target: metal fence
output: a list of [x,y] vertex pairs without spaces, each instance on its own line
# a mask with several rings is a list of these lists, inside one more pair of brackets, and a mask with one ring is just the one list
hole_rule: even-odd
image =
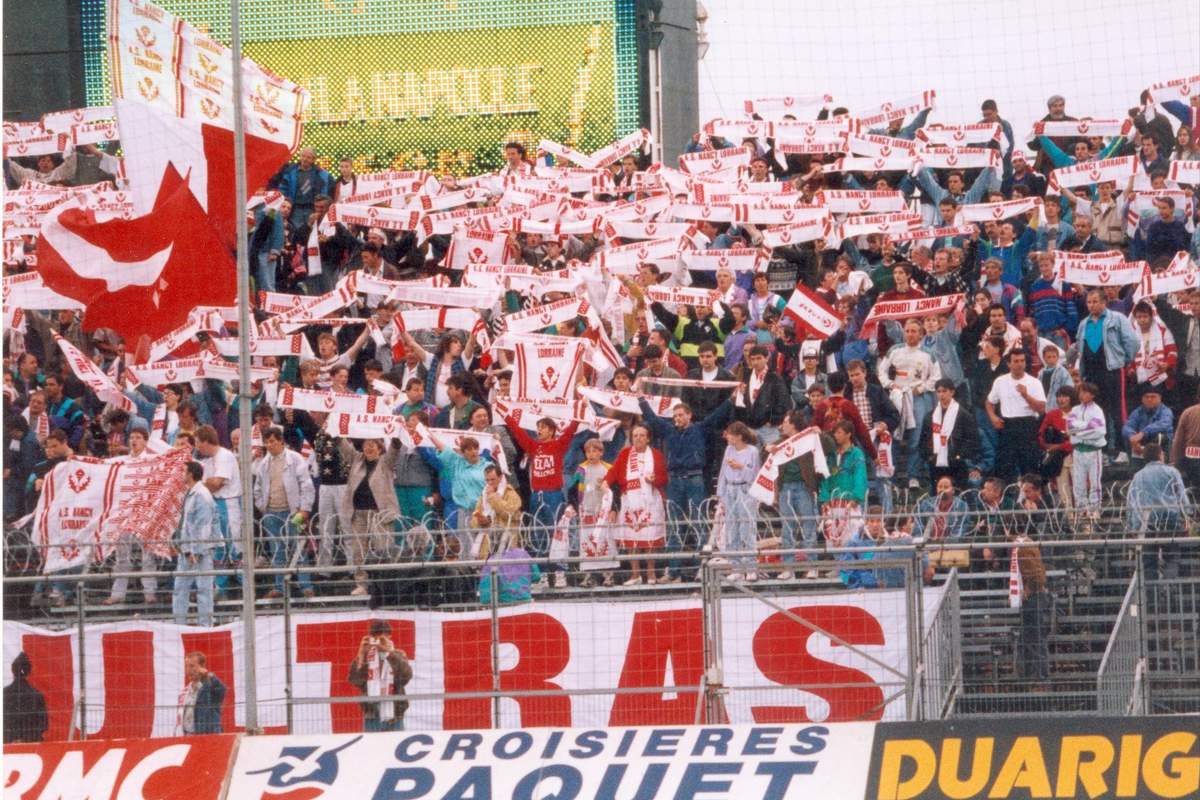
[[[1127,506],[1110,506],[1076,526],[1068,511],[969,508],[963,537],[932,539],[946,513],[896,511],[885,526],[892,532],[923,532],[915,538],[860,539],[857,547],[783,548],[781,533],[831,521],[760,515],[755,552],[728,552],[708,518],[682,521],[701,533],[681,551],[635,554],[652,564],[657,583],[622,586],[633,553],[621,553],[606,569],[576,555],[513,560],[551,572],[563,563],[568,585],[532,582],[529,603],[480,602],[480,579],[496,562],[459,556],[467,536],[476,551],[479,531],[396,525],[385,553],[368,550],[369,595],[349,595],[356,566],[344,563],[350,534],[343,531],[332,564],[317,568],[314,527],[299,532],[287,558],[274,567],[262,551],[249,571],[256,586],[255,637],[241,637],[240,569],[217,568],[205,573],[228,578],[231,599],[216,602],[217,628],[173,627],[165,605],[101,604],[115,578],[156,576],[165,587],[174,577],[168,560],[155,571],[112,572],[111,561],[78,575],[37,576],[38,550],[11,531],[6,538],[5,659],[22,646],[40,653],[35,671],[66,673],[57,690],[71,700],[56,729],[63,735],[170,735],[178,724],[178,702],[163,699],[163,686],[182,687],[178,659],[184,648],[206,650],[240,685],[229,701],[228,726],[246,719],[245,704],[253,702],[261,730],[315,732],[361,723],[360,702],[384,702],[384,695],[363,695],[340,679],[356,646],[339,624],[361,636],[370,617],[455,630],[453,643],[438,632],[439,660],[458,663],[457,682],[410,688],[410,726],[525,726],[544,719],[627,720],[703,722],[787,719],[930,719],[1019,709],[1027,713],[1173,711],[1200,702],[1199,541],[1177,524],[1168,536],[1134,536]],[[1008,603],[1011,535],[1033,534],[1045,565],[1053,612],[1035,619]],[[517,630],[521,620],[549,608],[573,620],[571,647],[592,658],[571,686],[554,687],[553,630]],[[610,617],[639,614],[649,648],[636,656],[659,671],[629,680],[628,629],[617,630]],[[850,609],[868,606],[882,626],[905,643],[895,658],[882,658]],[[39,581],[72,594],[70,605],[30,607],[30,592]],[[1026,640],[1048,641],[1049,678],[1044,687],[1021,671],[1038,658]],[[272,679],[243,688],[239,673],[245,658],[279,666]],[[789,662],[815,653],[850,672],[790,671]],[[547,677],[535,686],[514,682],[515,665],[535,656]],[[327,572],[311,599],[298,592],[305,573]],[[754,565],[758,581],[730,580],[738,563]],[[660,579],[672,562],[682,567],[684,581],[665,583]],[[184,641],[164,661],[156,649],[171,636]],[[813,605],[838,607],[837,619],[804,609]],[[551,540],[555,532],[528,524],[525,532]],[[228,653],[217,646],[225,633],[238,640]],[[284,583],[279,597],[266,597],[277,577]],[[127,685],[111,686],[113,674],[128,675]],[[833,695],[854,698],[840,707],[828,700]],[[845,679],[855,669],[870,680]],[[501,542],[488,536],[493,555]]]
[[1130,581],[1098,670],[1097,679],[1097,711],[1104,715],[1138,715],[1146,713],[1146,663],[1141,594],[1142,586],[1140,569]]

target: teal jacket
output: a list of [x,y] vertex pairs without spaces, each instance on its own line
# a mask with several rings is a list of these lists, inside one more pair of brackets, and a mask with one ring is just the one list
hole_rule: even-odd
[[859,447],[853,445],[845,454],[836,452],[826,457],[831,474],[822,481],[819,492],[819,502],[825,503],[831,500],[856,500],[860,505],[866,502],[868,482],[865,456]]

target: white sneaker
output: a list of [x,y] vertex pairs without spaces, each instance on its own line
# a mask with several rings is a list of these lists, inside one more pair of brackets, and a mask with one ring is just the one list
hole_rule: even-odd
[[785,581],[789,581],[794,580],[794,574],[791,570],[780,573],[777,577],[777,580]]
[[914,478],[910,478],[908,482],[908,488],[911,490],[915,490],[920,488],[920,483],[918,479]]
[[1129,463],[1129,458],[1128,454],[1124,452],[1119,452],[1113,461],[1114,464],[1125,464]]
[[641,585],[642,580],[640,576],[635,576],[637,577],[632,577],[623,582],[623,585],[628,586],[632,586]]
[[814,569],[810,569],[805,573],[804,577],[811,580],[818,579],[819,575],[818,571]]
[[365,596],[369,593],[366,587],[362,585],[356,585],[354,589],[350,592],[351,596]]
[[758,576],[755,571],[751,571],[747,573],[745,577],[747,582],[755,582],[758,580]]
[[727,580],[731,582],[741,582],[743,579],[743,574],[739,572],[732,572],[727,575]]
[[567,581],[565,573],[560,571],[554,573],[553,582],[554,588],[567,588]]

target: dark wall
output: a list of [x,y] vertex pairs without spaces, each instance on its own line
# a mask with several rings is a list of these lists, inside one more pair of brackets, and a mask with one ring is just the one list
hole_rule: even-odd
[[85,103],[79,10],[76,0],[3,0],[3,56],[4,78],[3,119],[28,121],[37,120],[45,112],[82,107]]
[[699,130],[697,39],[696,34],[696,0],[664,0],[658,17],[663,35],[660,51],[662,91],[662,129],[663,163],[674,165],[693,135]]

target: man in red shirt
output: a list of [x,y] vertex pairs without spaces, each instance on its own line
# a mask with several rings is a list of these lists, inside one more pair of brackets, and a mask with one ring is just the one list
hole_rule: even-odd
[[[505,422],[515,441],[525,453],[529,462],[530,508],[534,516],[536,529],[529,543],[533,556],[544,557],[548,554],[551,535],[565,504],[564,487],[564,458],[578,426],[577,422],[570,423],[560,433],[554,420],[545,416],[536,423],[536,439],[532,438],[510,414],[505,417]],[[554,586],[566,587],[565,567],[561,566],[555,571]]]

